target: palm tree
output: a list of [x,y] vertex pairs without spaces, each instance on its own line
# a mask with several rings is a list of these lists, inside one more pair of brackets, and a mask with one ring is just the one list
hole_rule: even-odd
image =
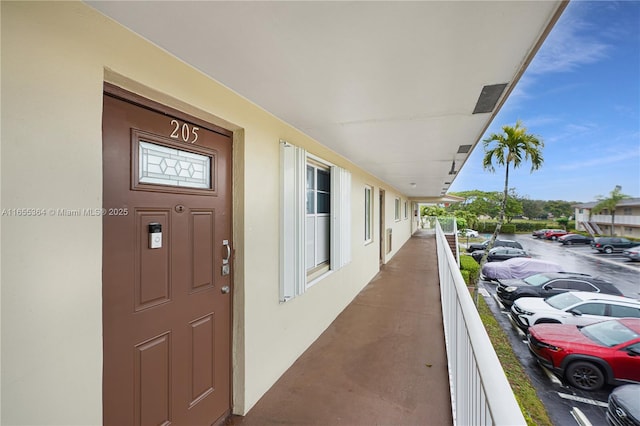
[[630,198],[630,196],[621,193],[622,186],[618,185],[610,192],[609,198],[601,196],[595,197],[599,201],[592,209],[592,211],[598,213],[606,209],[611,215],[611,220],[610,235],[613,236],[614,232],[615,213],[617,204],[624,199]]
[[506,125],[502,127],[503,133],[493,133],[483,140],[485,154],[483,158],[483,165],[484,169],[495,173],[494,160],[497,165],[505,166],[505,178],[503,196],[498,221],[487,250],[481,261],[481,267],[486,261],[486,256],[490,248],[492,248],[503,224],[507,202],[510,166],[517,168],[526,160],[531,161],[531,172],[540,168],[544,160],[541,151],[544,146],[542,139],[534,135],[527,133],[527,129],[524,127],[519,119],[514,126]]

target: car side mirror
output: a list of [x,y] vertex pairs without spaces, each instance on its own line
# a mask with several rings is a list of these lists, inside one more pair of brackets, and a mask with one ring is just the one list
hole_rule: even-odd
[[630,356],[640,356],[640,349],[633,348],[629,348],[626,350]]
[[577,316],[581,316],[582,314],[583,313],[579,310],[577,309],[573,309],[569,311],[572,315]]

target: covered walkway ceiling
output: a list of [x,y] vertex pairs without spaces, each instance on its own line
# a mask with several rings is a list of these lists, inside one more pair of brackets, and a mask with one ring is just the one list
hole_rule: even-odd
[[502,104],[566,6],[564,1],[450,1],[386,2],[298,1],[294,2],[144,1],[89,1],[88,4],[322,143],[415,200],[436,199],[445,193]]

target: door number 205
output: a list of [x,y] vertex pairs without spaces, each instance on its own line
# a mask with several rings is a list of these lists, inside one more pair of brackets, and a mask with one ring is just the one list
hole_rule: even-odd
[[199,127],[191,126],[187,123],[180,124],[179,120],[172,119],[171,124],[173,130],[169,136],[173,139],[177,139],[187,143],[195,144],[198,138]]

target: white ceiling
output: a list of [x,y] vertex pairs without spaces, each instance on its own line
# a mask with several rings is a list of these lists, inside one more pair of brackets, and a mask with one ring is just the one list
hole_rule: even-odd
[[[298,1],[293,2],[145,1],[89,1],[88,4],[314,138],[407,195],[419,199],[439,197],[456,176],[449,174],[454,159],[458,171],[469,154],[456,154],[459,145],[475,145],[567,3],[559,1],[537,1],[446,1],[388,2]],[[483,86],[510,83],[493,112],[472,114]]]

